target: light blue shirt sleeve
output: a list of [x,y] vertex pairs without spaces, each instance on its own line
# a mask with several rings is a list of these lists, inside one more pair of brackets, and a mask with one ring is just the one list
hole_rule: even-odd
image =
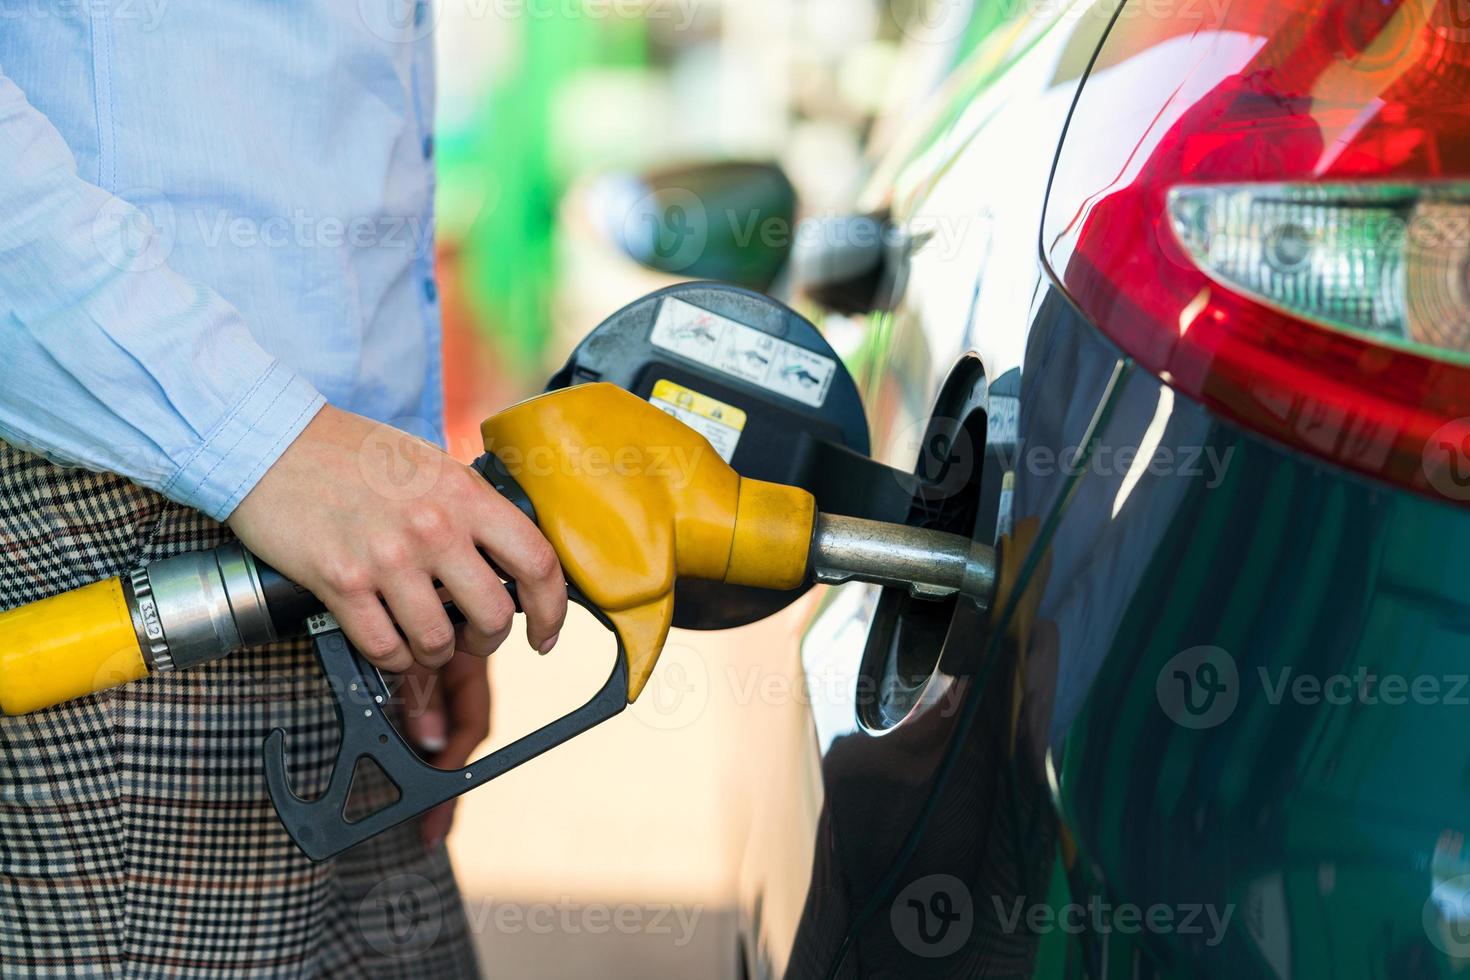
[[240,313],[206,285],[179,276],[167,264],[168,244],[138,209],[79,177],[75,158],[59,133],[0,70],[0,439],[64,464],[117,473],[223,521],[325,403],[315,387],[264,350],[252,337]]

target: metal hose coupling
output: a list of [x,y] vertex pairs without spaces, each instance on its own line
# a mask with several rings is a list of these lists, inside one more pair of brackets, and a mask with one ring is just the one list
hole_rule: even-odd
[[[152,672],[184,668],[223,656],[240,648],[276,639],[288,617],[296,617],[312,597],[254,559],[236,542],[215,549],[161,560],[119,577],[111,578],[0,613],[0,715],[25,714],[139,679]],[[268,611],[267,596],[278,603]]]
[[183,670],[245,648],[274,641],[279,637],[270,615],[260,569],[255,559],[236,541],[209,551],[195,552],[161,560],[136,569],[124,580],[123,591],[140,648],[150,671]]

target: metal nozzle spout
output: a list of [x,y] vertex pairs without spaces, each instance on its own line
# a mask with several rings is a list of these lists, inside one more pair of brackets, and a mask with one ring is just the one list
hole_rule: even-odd
[[996,575],[996,550],[956,533],[822,513],[816,518],[811,563],[817,581],[829,584],[857,581],[908,589],[916,598],[942,599],[957,594],[968,596],[983,609],[988,608],[994,591]]

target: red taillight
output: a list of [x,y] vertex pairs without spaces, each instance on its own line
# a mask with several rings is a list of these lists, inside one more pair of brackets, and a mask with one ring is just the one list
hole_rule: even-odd
[[1174,386],[1259,432],[1349,467],[1439,496],[1470,501],[1470,475],[1462,487],[1453,465],[1470,459],[1470,239],[1470,23],[1455,25],[1456,0],[1440,3],[1345,0],[1234,0],[1216,22],[1180,23],[1124,15],[1115,26],[1080,97],[1048,203],[1045,244],[1051,265],[1078,306],[1126,352]]

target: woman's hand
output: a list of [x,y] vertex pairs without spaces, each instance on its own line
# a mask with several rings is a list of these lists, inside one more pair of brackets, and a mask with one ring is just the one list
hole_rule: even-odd
[[[518,584],[529,644],[544,653],[555,644],[566,615],[566,585],[555,552],[536,526],[474,471],[418,437],[328,406],[322,409],[234,511],[228,523],[249,550],[321,599],[356,647],[379,668],[401,674],[417,665],[434,670],[450,662],[457,648],[482,658],[497,649],[511,630],[515,605],[479,548]],[[437,579],[468,621],[458,639],[435,585]]]

